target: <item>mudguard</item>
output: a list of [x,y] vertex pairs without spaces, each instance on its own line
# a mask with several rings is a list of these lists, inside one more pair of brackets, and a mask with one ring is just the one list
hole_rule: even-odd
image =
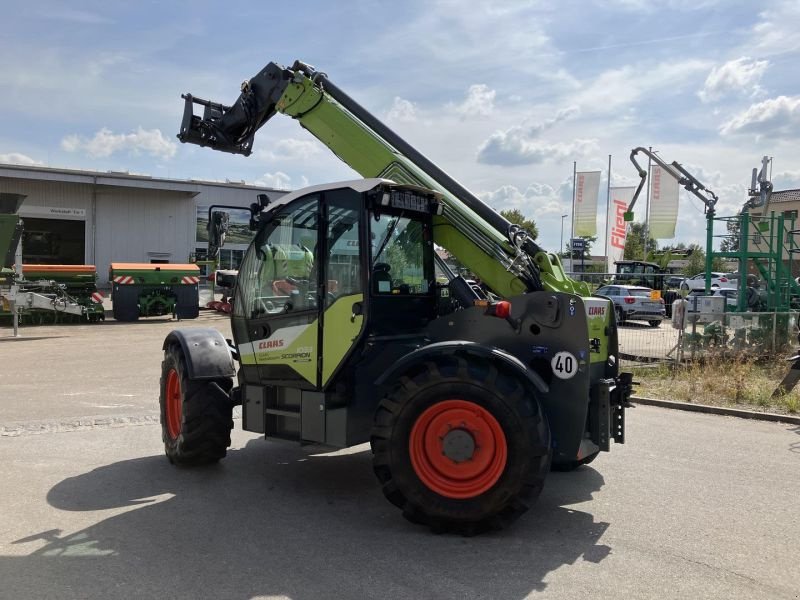
[[489,360],[495,360],[503,363],[517,373],[522,379],[528,381],[540,394],[547,394],[549,390],[547,383],[534,371],[526,368],[524,364],[514,356],[500,349],[473,342],[457,340],[459,341],[447,341],[430,344],[411,352],[395,363],[393,367],[381,375],[376,381],[376,385],[385,385],[406,370],[414,363],[422,361],[431,356],[455,354],[457,352],[468,354]]
[[186,360],[189,380],[199,380],[235,377],[235,368],[233,358],[228,344],[219,331],[213,328],[179,328],[171,331],[165,339],[162,349],[166,350],[172,344],[180,344]]

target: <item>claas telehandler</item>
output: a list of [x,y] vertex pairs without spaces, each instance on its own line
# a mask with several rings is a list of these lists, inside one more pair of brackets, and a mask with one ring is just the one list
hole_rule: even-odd
[[[312,67],[297,60],[290,69],[271,63],[242,86],[240,96],[231,107],[187,95],[179,140],[227,152],[250,155],[255,132],[277,113],[290,115],[365,179],[305,188],[271,202],[264,194],[250,207],[255,234],[240,267],[231,319],[232,342],[210,327],[172,330],[164,342],[160,401],[163,439],[167,456],[176,465],[197,465],[223,459],[230,444],[233,406],[241,405],[243,429],[276,439],[341,448],[370,442],[375,472],[385,495],[410,520],[438,530],[471,534],[509,524],[539,496],[550,468],[570,470],[591,461],[614,442],[624,442],[624,412],[632,389],[631,375],[619,371],[617,329],[609,299],[591,296],[588,287],[565,276],[558,257],[541,249],[526,231],[513,225],[432,163]],[[480,280],[480,285],[470,284],[439,256],[442,247]],[[203,116],[194,114],[195,105],[203,107]]]

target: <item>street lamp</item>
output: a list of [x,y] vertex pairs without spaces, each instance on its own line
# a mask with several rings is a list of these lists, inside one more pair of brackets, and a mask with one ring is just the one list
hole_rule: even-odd
[[563,242],[564,220],[568,215],[569,214],[565,214],[561,216],[561,237],[560,242],[559,253],[564,253]]

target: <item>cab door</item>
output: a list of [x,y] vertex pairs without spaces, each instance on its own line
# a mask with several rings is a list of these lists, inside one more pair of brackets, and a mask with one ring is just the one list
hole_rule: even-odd
[[321,293],[324,310],[321,316],[321,386],[326,386],[351,353],[361,334],[364,324],[363,309],[365,284],[363,265],[367,258],[363,251],[364,245],[363,233],[364,195],[349,189],[326,191],[323,207],[325,230],[320,246],[324,271]]
[[317,267],[321,216],[321,201],[317,193],[296,200],[278,209],[261,229],[244,257],[239,273],[235,298],[232,325],[247,382],[313,389],[319,389],[319,359],[320,271]]

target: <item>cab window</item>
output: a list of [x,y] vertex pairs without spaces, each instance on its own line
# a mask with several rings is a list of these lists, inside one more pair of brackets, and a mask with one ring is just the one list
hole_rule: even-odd
[[240,268],[237,293],[235,297],[234,315],[254,318],[308,310],[317,309],[317,274],[315,262],[319,216],[319,200],[317,196],[311,196],[291,205],[286,211],[277,214],[262,228],[247,253]]
[[430,293],[432,276],[428,271],[430,267],[429,262],[425,258],[425,249],[430,241],[430,232],[423,222],[411,219],[401,214],[381,214],[371,219],[371,250],[372,294],[424,295]]

